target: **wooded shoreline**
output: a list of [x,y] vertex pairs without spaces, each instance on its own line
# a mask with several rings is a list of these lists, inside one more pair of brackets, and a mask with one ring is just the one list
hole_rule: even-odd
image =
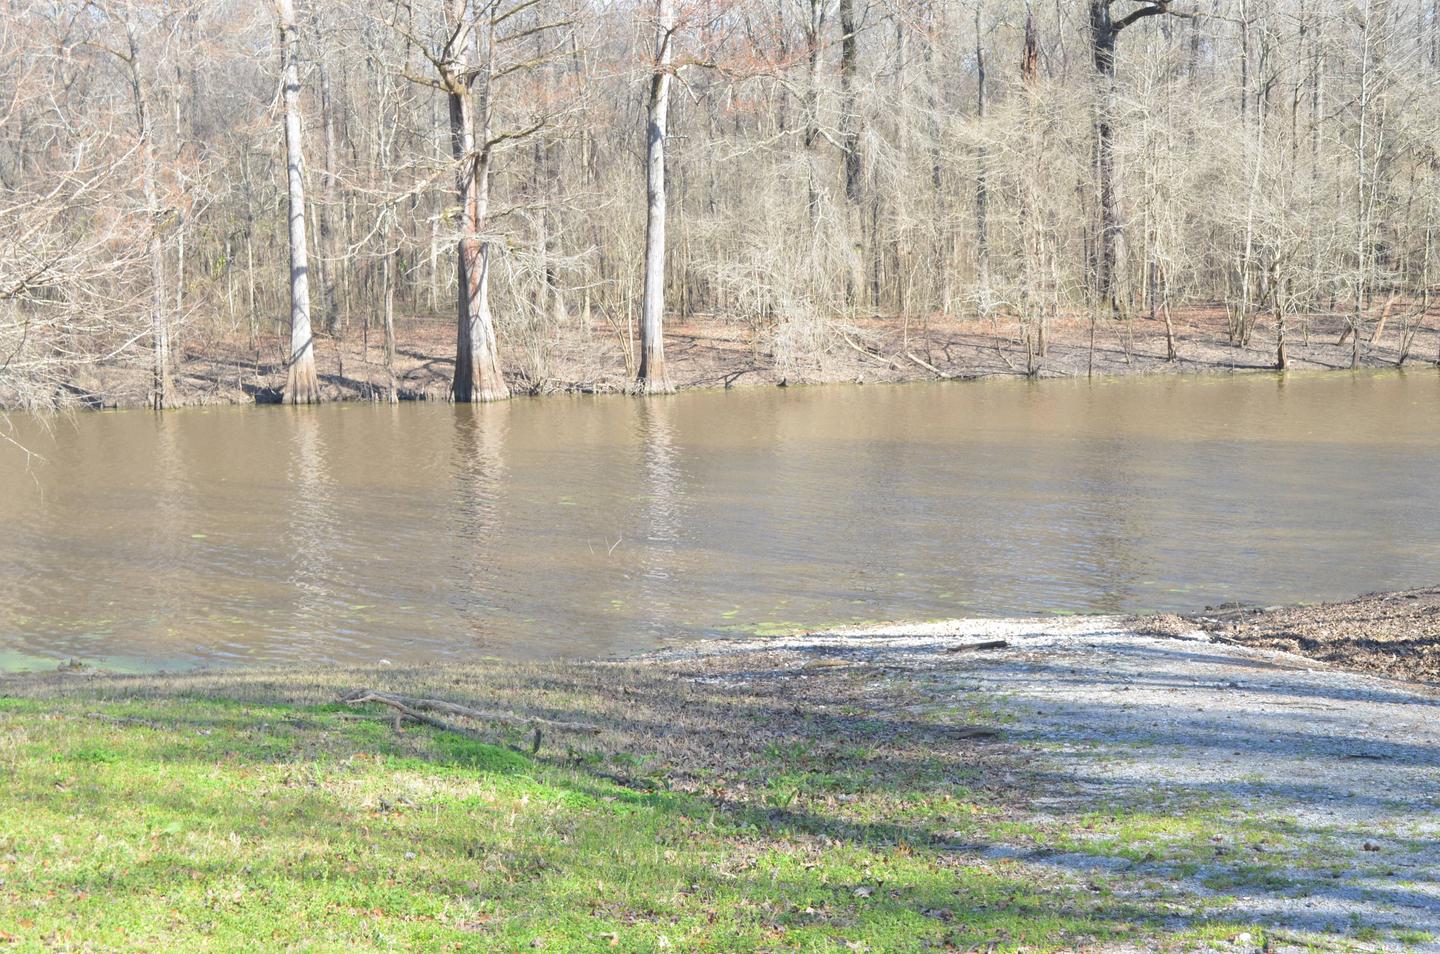
[[[1167,360],[1165,324],[1145,319],[1091,321],[1078,315],[1052,321],[1045,352],[1034,375],[1027,372],[1027,342],[1012,321],[881,318],[852,322],[830,348],[805,365],[782,362],[765,349],[765,337],[747,324],[700,318],[668,329],[668,375],[678,391],[830,383],[896,383],[931,380],[1005,379],[1275,371],[1272,332],[1263,322],[1245,344],[1231,342],[1221,308],[1175,309],[1176,360]],[[254,341],[184,340],[177,349],[173,393],[175,406],[237,405],[280,402],[285,384],[287,337],[274,335]],[[508,386],[514,395],[630,393],[634,388],[634,341],[618,329],[597,325],[584,335],[573,330],[547,343],[543,354],[508,363]],[[314,350],[323,401],[387,401],[390,396],[383,344],[379,336],[320,337]],[[449,401],[453,370],[453,328],[448,321],[408,322],[395,361],[397,401]],[[70,388],[68,404],[97,409],[149,406],[151,382],[148,367],[120,364],[92,369]],[[1341,339],[1349,318],[1336,315],[1311,317],[1302,336],[1292,325],[1288,369],[1300,371],[1351,370],[1351,344]],[[1360,369],[1431,368],[1440,354],[1440,329],[1431,317],[1402,343],[1398,328],[1377,336],[1361,353]]]
[[[1206,367],[1302,367],[1318,326],[1336,342],[1323,365],[1368,366],[1381,337],[1420,361],[1436,352],[1418,339],[1436,289],[1435,83],[1440,73],[1440,17],[1431,6],[1225,2],[1203,9],[1150,0],[1119,8],[1107,0],[1060,4],[813,1],[784,5],[446,0],[421,4],[157,3],[18,4],[0,43],[9,136],[0,147],[0,407],[49,410],[68,404],[132,406],[142,377],[152,408],[217,401],[435,397],[434,371],[446,367],[450,399],[481,402],[552,390],[670,392],[676,327],[712,315],[738,329],[754,361],[702,363],[691,386],[989,374],[1062,375],[1118,371],[1103,355],[1049,357],[1068,338],[1125,338],[1120,363],[1134,364],[1129,331],[1140,317],[1165,329],[1162,361]],[[932,316],[994,324],[986,355],[937,361],[932,343],[909,340]],[[1185,354],[1184,310],[1216,310],[1246,355]],[[319,354],[336,337],[379,339],[355,361]],[[899,316],[901,348],[865,332],[878,316]],[[444,346],[415,347],[416,333],[445,316]],[[427,370],[402,382],[401,349]],[[553,350],[565,338],[598,345],[591,353]],[[244,337],[243,360],[220,353]]]

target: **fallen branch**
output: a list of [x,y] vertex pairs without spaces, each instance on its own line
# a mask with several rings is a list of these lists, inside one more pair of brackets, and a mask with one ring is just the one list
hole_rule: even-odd
[[997,355],[1008,368],[1012,372],[1019,373],[1016,367],[1006,355],[1000,346],[996,344],[993,349]]
[[946,649],[946,653],[957,653],[967,651],[985,650],[1005,648],[1009,645],[1007,640],[1001,639],[997,639],[959,645]]
[[424,711],[437,712],[493,723],[530,727],[539,726],[556,730],[592,734],[599,734],[601,727],[591,724],[552,720],[539,717],[485,711],[441,700],[406,697],[364,688],[342,694],[342,701],[353,704],[368,702],[378,702],[399,709],[421,721],[442,728],[450,728],[450,724],[420,714]]
[[946,374],[937,368],[908,351],[904,352],[906,357],[921,367],[931,372],[940,378],[945,378]]
[[446,731],[478,739],[483,739],[480,733],[419,712],[395,698],[382,694],[369,692],[359,695],[347,694],[342,700],[352,705],[358,705],[371,702],[377,702],[391,707],[396,710],[396,729],[402,717]]
[[840,336],[847,345],[859,353],[873,360],[889,369],[893,369],[894,364],[893,359],[887,359],[880,355],[858,344],[841,331]]

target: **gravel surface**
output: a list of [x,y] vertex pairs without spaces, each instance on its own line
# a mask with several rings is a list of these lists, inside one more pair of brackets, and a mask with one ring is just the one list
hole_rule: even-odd
[[[1117,616],[1068,619],[966,620],[860,629],[717,645],[686,651],[711,657],[714,670],[733,680],[770,678],[763,660],[800,656],[809,667],[848,665],[879,694],[899,680],[924,687],[931,708],[956,698],[991,698],[1006,739],[1032,752],[1029,797],[1006,837],[956,849],[1032,864],[1037,877],[1100,873],[1120,890],[1189,924],[1199,917],[1263,925],[1276,941],[1365,949],[1440,951],[1440,689],[1334,669],[1298,655],[1219,642],[1193,625],[1150,626]],[[1316,611],[1301,609],[1246,617],[1244,623],[1291,618],[1321,620]],[[1390,627],[1377,602],[1371,633]],[[1251,938],[1239,935],[1218,949],[1244,948]],[[753,670],[724,666],[727,655]],[[962,648],[1001,639],[1003,647]]]

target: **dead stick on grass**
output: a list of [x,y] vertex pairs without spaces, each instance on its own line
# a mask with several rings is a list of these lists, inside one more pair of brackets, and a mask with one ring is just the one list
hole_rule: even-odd
[[480,738],[480,734],[466,728],[420,713],[394,698],[380,694],[368,693],[361,695],[347,695],[344,699],[348,704],[357,705],[372,702],[377,702],[391,707],[396,710],[395,722],[397,730],[402,716],[439,729],[474,738]]
[[[397,733],[401,731],[402,721],[406,718],[450,732],[482,741],[487,741],[483,735],[460,726],[418,712],[395,699],[381,694],[372,693],[346,699],[351,705],[369,702],[378,702],[394,709],[394,729]],[[534,724],[530,752],[532,756],[538,753],[543,735],[541,727]]]
[[493,723],[531,727],[543,727],[558,730],[597,735],[602,728],[592,724],[552,720],[539,717],[484,711],[442,700],[406,697],[362,688],[343,694],[342,700],[349,703],[378,702],[399,709],[421,721],[443,728],[450,728],[450,724],[437,719],[422,716],[422,710],[470,718]]

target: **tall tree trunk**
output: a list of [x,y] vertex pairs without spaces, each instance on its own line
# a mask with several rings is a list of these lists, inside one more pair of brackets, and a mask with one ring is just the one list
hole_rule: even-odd
[[1239,54],[1240,70],[1239,89],[1239,112],[1242,126],[1246,120],[1248,109],[1250,79],[1250,68],[1249,13],[1247,0],[1240,0],[1240,15],[1237,25],[1240,33]]
[[1373,15],[1371,6],[1367,5],[1359,25],[1361,32],[1361,58],[1359,66],[1359,88],[1356,102],[1357,116],[1355,211],[1357,225],[1355,239],[1356,274],[1351,329],[1352,335],[1351,368],[1357,368],[1360,363],[1361,341],[1374,258],[1370,248],[1370,220],[1375,200],[1375,184],[1371,179],[1369,154],[1371,146],[1369,132],[1370,110],[1373,94],[1374,75],[1381,53],[1372,17],[1381,24],[1385,23],[1389,5],[1381,4],[1378,16]]
[[[951,260],[953,252],[953,236],[946,224],[948,220],[948,195],[944,185],[943,166],[942,89],[944,70],[941,58],[941,44],[926,43],[926,57],[928,70],[927,95],[927,122],[929,137],[930,184],[937,228],[933,232],[933,305],[942,315],[949,316],[952,298],[951,277]],[[928,20],[932,29],[937,29],[936,20]]]
[[[336,291],[336,271],[338,266],[334,225],[336,198],[337,168],[334,104],[331,75],[323,53],[317,57],[324,156],[321,203],[318,217],[321,296],[323,314],[322,324],[326,331],[332,334],[337,331],[339,321]],[[313,18],[314,34],[317,41],[324,35],[316,8]]]
[[1095,86],[1094,123],[1094,165],[1098,218],[1093,257],[1095,293],[1101,304],[1108,302],[1112,312],[1119,310],[1116,272],[1122,227],[1116,199],[1114,177],[1114,126],[1117,110],[1116,69],[1116,42],[1122,30],[1143,19],[1156,16],[1189,16],[1170,9],[1171,0],[1142,0],[1142,5],[1118,20],[1112,19],[1111,0],[1089,0],[1089,22],[1092,51],[1092,75]]
[[395,370],[396,342],[394,329],[395,267],[391,260],[396,256],[387,251],[382,261],[383,293],[383,313],[382,317],[383,329],[384,366],[387,382],[386,398],[390,404],[398,403],[398,390]]
[[1119,30],[1112,20],[1108,0],[1091,0],[1089,10],[1094,78],[1097,87],[1094,111],[1094,164],[1098,218],[1098,226],[1094,256],[1095,290],[1099,300],[1117,310],[1115,273],[1120,226],[1114,190],[1114,120],[1116,105],[1115,47]]
[[[479,26],[468,0],[451,0],[452,29],[464,34],[459,72],[448,77],[452,151],[458,167],[457,191],[461,205],[462,234],[458,247],[458,298],[457,353],[451,398],[460,403],[505,400],[511,395],[501,372],[488,295],[490,243],[481,236],[488,207],[490,178],[489,67],[489,43],[485,51],[486,63],[478,62]],[[471,85],[477,75],[484,77],[478,127]]]
[[841,34],[840,76],[841,98],[841,145],[843,160],[845,194],[847,202],[847,222],[851,247],[851,266],[846,297],[853,306],[857,294],[864,257],[864,225],[860,207],[863,179],[857,94],[858,42],[854,0],[839,0],[839,15]]
[[137,28],[131,11],[127,6],[125,22],[128,51],[127,62],[139,137],[142,185],[148,221],[146,252],[150,275],[150,322],[152,349],[152,382],[150,404],[154,410],[161,410],[172,405],[173,395],[169,358],[168,322],[166,312],[166,292],[164,276],[163,244],[161,240],[162,213],[158,191],[158,170],[149,105],[141,73],[141,52]]
[[978,306],[981,316],[988,316],[990,308],[989,254],[989,223],[988,219],[989,203],[988,180],[989,150],[984,140],[986,108],[986,66],[981,34],[980,10],[978,6],[975,12],[977,89],[977,116],[980,126],[981,143],[977,151],[977,171],[975,203],[978,298]]
[[1286,301],[1277,288],[1275,299],[1276,331],[1276,369],[1283,371],[1289,368],[1289,360],[1287,350]]
[[1024,29],[1020,73],[1022,81],[1028,88],[1033,88],[1038,76],[1038,39],[1033,12],[1027,6],[1027,11]]
[[656,0],[657,48],[650,83],[647,130],[647,217],[643,299],[640,329],[641,351],[637,384],[642,393],[671,393],[675,390],[668,377],[665,362],[662,325],[664,302],[666,184],[664,158],[675,19],[673,0]]
[[288,404],[311,404],[320,402],[320,392],[315,365],[310,313],[307,237],[306,230],[299,71],[298,67],[299,39],[293,0],[275,0],[279,22],[286,146],[290,259],[291,336],[285,399]]
[[820,138],[820,72],[824,41],[823,32],[826,10],[825,0],[810,0],[807,33],[808,86],[806,91],[804,145],[806,151],[808,198],[807,208],[811,233],[811,250],[812,284],[818,284],[820,199],[817,149]]
[[[537,137],[535,155],[537,168],[536,177],[536,199],[541,205],[538,221],[541,231],[539,250],[544,261],[541,305],[545,316],[557,328],[563,327],[568,318],[565,290],[561,287],[561,274],[557,259],[559,259],[561,231],[557,208],[563,201],[563,183],[561,169],[563,157],[562,142],[557,138]],[[535,35],[535,53],[538,60],[546,57],[546,36],[538,31]],[[547,93],[552,88],[547,78],[546,85]],[[560,83],[567,82],[562,73]],[[578,76],[573,81],[584,82]]]
[[840,0],[839,11],[841,39],[840,77],[842,100],[842,142],[846,197],[854,206],[859,204],[862,184],[863,171],[859,145],[859,123],[857,103],[856,74],[858,67],[858,49],[857,24],[854,11],[854,0]]

